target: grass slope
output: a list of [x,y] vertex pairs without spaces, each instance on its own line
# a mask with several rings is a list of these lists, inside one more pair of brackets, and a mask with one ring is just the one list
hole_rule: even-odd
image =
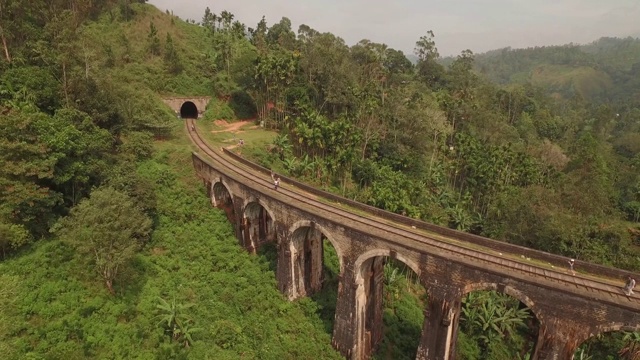
[[[330,347],[330,335],[325,331],[323,321],[304,303],[290,303],[277,291],[275,277],[266,258],[249,255],[239,247],[224,213],[212,208],[189,164],[190,146],[184,137],[175,140],[157,143],[157,152],[154,158],[141,164],[138,170],[140,174],[154,183],[158,201],[158,215],[157,226],[148,245],[125,270],[124,279],[117,284],[118,296],[112,298],[103,287],[98,275],[91,270],[90,259],[80,259],[69,246],[57,239],[37,243],[34,247],[0,264],[0,348],[4,359],[77,359],[81,358],[106,359],[170,359],[181,358],[204,359],[340,359],[339,355]],[[183,303],[194,303],[187,313],[195,322],[194,344],[189,350],[169,341],[158,321],[158,297]]]
[[[124,21],[117,16],[106,13],[97,21],[88,23],[83,27],[82,40],[90,50],[91,69],[97,69],[109,76],[116,82],[142,87],[162,95],[207,95],[213,93],[212,82],[205,72],[208,57],[213,56],[207,35],[202,27],[187,23],[177,17],[163,13],[151,5],[132,4],[136,15],[129,21]],[[176,75],[168,71],[163,58],[167,34],[171,36],[184,70]],[[160,55],[152,55],[149,50],[150,42],[149,35],[152,22],[157,30],[157,36],[160,42]]]
[[531,72],[530,79],[533,84],[545,88],[549,88],[561,93],[572,92],[578,94],[584,98],[589,99],[600,95],[613,87],[613,82],[609,75],[602,71],[586,66],[581,66],[575,67],[563,65],[547,65],[536,66]]

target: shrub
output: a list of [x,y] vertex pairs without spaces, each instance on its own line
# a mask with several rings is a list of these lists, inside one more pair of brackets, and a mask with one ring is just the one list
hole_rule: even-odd
[[257,114],[257,107],[255,102],[251,96],[245,91],[239,91],[239,90],[232,93],[229,103],[230,108],[234,111],[236,118],[241,119],[252,119],[256,118]]

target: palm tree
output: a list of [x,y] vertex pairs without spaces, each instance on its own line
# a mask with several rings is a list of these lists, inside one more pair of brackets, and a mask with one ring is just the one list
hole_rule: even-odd
[[298,170],[299,174],[302,176],[309,176],[312,172],[315,166],[315,160],[312,158],[307,154],[305,154],[300,160],[300,164]]
[[400,275],[397,267],[390,263],[386,263],[383,268],[384,274],[384,281],[385,289],[389,295],[392,299],[396,299],[399,295],[400,291]]
[[298,176],[297,175],[298,161],[295,157],[288,157],[283,160],[284,169],[285,168],[290,174]]
[[284,161],[292,151],[292,146],[287,135],[283,134],[280,134],[274,138],[273,142],[274,150],[279,156],[280,160]]

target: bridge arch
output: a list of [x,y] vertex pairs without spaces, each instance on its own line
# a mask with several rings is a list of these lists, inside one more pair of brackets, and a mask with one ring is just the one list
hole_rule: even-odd
[[247,198],[243,205],[242,216],[241,235],[243,246],[251,252],[255,252],[262,244],[276,240],[275,221],[275,217],[272,210],[255,198]]
[[244,200],[243,207],[243,212],[247,213],[246,212],[247,207],[249,207],[252,203],[258,205],[264,209],[269,217],[274,221],[275,221],[275,217],[274,213],[267,205],[262,202],[257,198],[253,197],[249,197]]
[[[382,341],[384,336],[383,325],[383,309],[385,274],[384,267],[388,259],[396,260],[410,268],[417,276],[426,292],[426,288],[421,278],[421,270],[416,262],[400,253],[387,249],[374,249],[365,252],[357,258],[354,265],[355,277],[355,314],[354,318],[355,328],[355,348],[358,354],[353,358],[369,358]],[[422,321],[417,325],[416,332],[421,332]],[[417,337],[415,346],[416,352],[419,346],[419,337]]]
[[361,279],[357,278],[363,274],[357,269],[361,269],[363,263],[372,258],[379,257],[387,257],[394,258],[408,266],[419,276],[421,275],[420,269],[417,263],[409,259],[400,253],[394,252],[388,249],[374,249],[366,252],[360,255],[353,266],[356,270],[356,282]]
[[[602,349],[598,345],[603,343],[612,344],[616,344],[621,347],[615,350],[617,351],[627,352],[626,356],[620,356],[621,360],[623,358],[635,359],[640,352],[640,348],[637,344],[640,337],[640,324],[633,325],[629,323],[624,323],[616,322],[597,327],[576,345],[574,357],[580,355],[585,355],[594,358],[602,358]],[[635,333],[629,339],[623,332]],[[610,346],[607,350],[611,350]]]
[[299,220],[289,228],[289,250],[291,253],[291,259],[292,291],[294,298],[311,295],[320,291],[323,287],[325,279],[325,268],[327,268],[325,262],[325,253],[324,240],[328,240],[338,256],[339,266],[338,272],[342,274],[342,250],[329,231],[317,223],[307,220]]
[[219,178],[210,183],[209,195],[210,195],[212,205],[219,208],[219,205],[233,205],[233,193],[230,189],[230,186],[223,179]]
[[324,240],[328,240],[335,251],[339,261],[339,274],[342,273],[343,265],[342,250],[329,231],[317,223],[307,220],[300,220],[290,227],[289,232],[289,250],[291,253],[291,270],[293,287],[292,291],[294,297],[299,297],[311,295],[322,290],[325,278],[325,269],[329,269],[325,263],[325,245]]
[[340,246],[339,242],[335,240],[335,239],[331,232],[321,225],[312,221],[308,220],[299,220],[292,225],[289,229],[289,234],[293,235],[295,231],[303,227],[309,227],[313,226],[319,230],[331,244],[336,251],[340,262],[340,269],[342,272],[343,264],[343,250]]
[[[519,346],[521,351],[528,351],[529,356],[535,358],[537,344],[544,342],[545,331],[541,331],[543,327],[543,311],[528,295],[512,285],[489,281],[468,284],[462,288],[459,308],[456,312],[452,337],[454,349],[460,346],[474,344],[482,348],[476,341],[471,341],[469,335],[483,332],[488,338],[492,338],[489,334],[495,334],[494,325],[501,323],[508,324],[500,320],[501,316],[517,317],[523,322],[515,325],[511,329],[521,342],[516,342],[512,338],[497,335],[489,342],[495,342],[512,349]],[[497,297],[487,291],[503,294],[508,296]],[[465,340],[458,336],[459,331],[466,334]],[[488,357],[489,353],[482,353],[480,357]],[[525,313],[529,313],[528,317]]]
[[194,102],[190,101],[186,101],[181,105],[180,110],[180,117],[184,119],[197,119],[198,117],[199,111],[197,107]]
[[503,293],[512,297],[518,300],[529,308],[538,321],[542,322],[540,310],[537,306],[532,299],[531,299],[525,294],[520,291],[509,285],[504,285],[496,283],[487,283],[483,282],[479,283],[470,284],[464,287],[461,295],[463,297],[474,291],[487,291],[494,290]]

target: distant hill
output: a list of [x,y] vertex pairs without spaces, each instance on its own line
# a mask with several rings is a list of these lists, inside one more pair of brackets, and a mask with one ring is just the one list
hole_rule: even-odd
[[551,91],[559,95],[570,93],[572,96],[575,92],[585,98],[597,98],[611,91],[613,87],[613,80],[606,72],[586,66],[550,65],[545,64],[534,67],[527,78],[532,84],[548,88]]
[[[476,55],[476,70],[489,79],[500,84],[528,82],[548,88],[551,92],[567,97],[578,95],[588,100],[601,100],[624,101],[639,97],[640,88],[637,80],[640,76],[640,39],[636,37],[618,38],[605,37],[586,45],[571,44],[559,46],[547,46],[522,49],[503,48]],[[442,59],[443,64],[448,62],[452,59]]]

